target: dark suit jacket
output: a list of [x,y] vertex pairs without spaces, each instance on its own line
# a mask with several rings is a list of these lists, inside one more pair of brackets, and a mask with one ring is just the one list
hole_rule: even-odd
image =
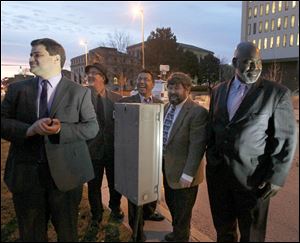
[[[101,160],[104,155],[104,151],[112,160],[114,155],[114,118],[113,116],[114,106],[115,103],[123,97],[117,93],[107,90],[106,91],[106,97],[101,99],[105,99],[105,112],[106,114],[105,119],[105,123],[104,127],[100,127],[99,131],[96,137],[88,141],[88,145],[90,153],[92,160]],[[98,94],[92,87],[92,102],[97,113],[97,108]],[[101,123],[98,119],[99,127]]]
[[226,164],[230,167],[233,173],[243,186],[249,189],[255,188],[264,181],[277,185],[282,186],[290,168],[297,142],[295,120],[289,90],[283,86],[273,82],[261,79],[254,84],[245,97],[233,118],[229,122],[227,107],[227,99],[232,81],[222,83],[213,89],[211,97],[209,125],[209,133],[207,153],[207,173],[213,173],[219,165]]
[[[165,162],[164,165],[165,176],[169,186],[173,189],[181,189],[183,188],[179,182],[181,175],[184,173],[194,178],[191,186],[197,185],[203,181],[203,163],[201,162],[206,148],[207,138],[207,130],[208,111],[194,102],[189,98],[188,98],[177,117],[170,133],[164,157]],[[166,114],[169,104],[166,105],[165,114]]]
[[[132,96],[121,98],[123,99],[119,100],[119,103],[141,103],[140,95],[138,94]],[[153,103],[163,103],[160,99],[156,99],[158,98],[152,96],[153,100]]]
[[63,77],[57,87],[55,97],[50,112],[50,117],[59,119],[61,123],[61,129],[59,134],[41,137],[37,135],[27,138],[26,135],[27,130],[37,119],[37,109],[36,105],[38,90],[38,78],[34,78],[29,80],[13,83],[8,87],[8,91],[1,105],[1,137],[11,142],[10,148],[7,160],[4,179],[10,191],[17,192],[31,191],[39,180],[38,176],[37,163],[40,157],[40,144],[44,140],[48,162],[51,174],[54,181],[59,190],[66,191],[73,189],[92,179],[94,175],[86,140],[94,137],[97,133],[99,128],[97,123],[96,116],[91,100],[90,90],[79,85]]

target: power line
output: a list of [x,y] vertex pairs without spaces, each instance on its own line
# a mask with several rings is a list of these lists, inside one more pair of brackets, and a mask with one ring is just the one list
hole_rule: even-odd
[[29,64],[1,64],[1,66],[29,66]]

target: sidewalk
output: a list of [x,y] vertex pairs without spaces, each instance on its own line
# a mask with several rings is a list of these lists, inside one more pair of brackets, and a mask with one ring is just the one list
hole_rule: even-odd
[[[163,240],[166,234],[172,231],[171,216],[168,210],[159,204],[158,203],[157,209],[161,214],[165,216],[165,220],[158,222],[152,221],[148,221],[150,220],[145,221],[144,231],[146,235],[147,242],[159,242]],[[191,232],[190,242],[212,242],[214,241],[204,234],[193,228],[192,227]],[[108,207],[109,196],[109,192],[107,184],[106,177],[103,181],[102,192],[102,198],[104,206]],[[130,229],[128,222],[128,210],[127,199],[122,196],[121,207],[125,215],[124,222],[123,220],[124,225]]]

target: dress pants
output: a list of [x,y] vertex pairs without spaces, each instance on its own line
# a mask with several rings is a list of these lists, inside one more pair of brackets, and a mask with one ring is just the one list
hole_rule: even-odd
[[192,215],[192,210],[196,200],[198,190],[198,186],[194,186],[189,188],[179,189],[174,189],[170,188],[165,178],[164,180],[165,200],[171,214],[172,218],[172,223],[174,236],[176,241],[186,242],[189,240],[190,232],[190,223]]
[[49,168],[47,163],[43,163],[41,164],[37,164],[36,168],[38,171],[39,177],[38,182],[32,187],[30,191],[26,191],[18,193],[13,193],[13,201],[19,226],[20,240],[27,242],[44,242],[48,241],[47,235],[48,221],[51,220],[57,234],[57,240],[61,242],[74,242],[78,241],[77,226],[79,207],[82,195],[82,185],[72,190],[65,192],[59,191],[54,182],[50,174]]
[[110,193],[109,208],[112,210],[118,209],[120,207],[122,195],[114,189],[114,166],[113,159],[105,158],[101,160],[94,160],[92,161],[94,169],[95,177],[94,179],[88,182],[88,196],[91,209],[92,216],[96,219],[102,216],[103,209],[102,200],[102,195],[101,190],[103,177],[104,173],[104,169],[105,169],[108,182],[109,191]]
[[232,173],[227,165],[219,165],[219,168],[214,168],[213,172],[208,169],[206,173],[209,197],[213,220],[217,233],[217,242],[238,242],[238,237],[237,228],[239,228],[241,242],[264,242],[265,238],[267,218],[269,203],[269,199],[263,200],[258,197],[256,192],[244,188],[238,181]]

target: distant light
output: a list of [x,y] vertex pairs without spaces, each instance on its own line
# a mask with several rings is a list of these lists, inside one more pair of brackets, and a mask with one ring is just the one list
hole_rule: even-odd
[[143,10],[141,6],[135,6],[133,9],[133,11],[134,17],[139,15],[142,14]]
[[79,44],[83,46],[87,45],[87,41],[81,40]]

